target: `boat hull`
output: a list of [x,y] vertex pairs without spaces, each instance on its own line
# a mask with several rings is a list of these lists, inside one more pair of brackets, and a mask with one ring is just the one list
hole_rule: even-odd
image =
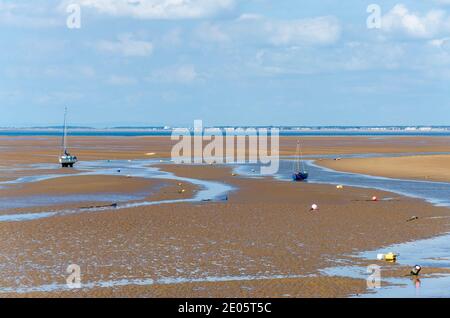
[[304,181],[308,179],[309,175],[307,172],[300,172],[298,173],[294,173],[292,177],[293,179],[293,181],[298,181],[296,182],[303,181]]
[[75,163],[77,163],[78,160],[77,157],[68,155],[64,155],[59,158],[59,161],[63,168],[73,167]]

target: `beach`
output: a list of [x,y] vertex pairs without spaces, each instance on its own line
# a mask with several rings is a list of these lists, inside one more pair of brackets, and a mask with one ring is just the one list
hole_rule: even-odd
[[355,173],[394,178],[425,180],[444,182],[450,182],[450,155],[428,155],[426,156],[409,156],[393,158],[386,157],[382,158],[375,158],[353,159],[351,158],[343,160],[325,160],[320,162],[320,165],[337,170]]
[[[0,298],[159,298],[145,302],[152,311],[205,314],[256,312],[281,314],[290,302],[298,310],[308,303],[315,307],[331,308],[295,298],[450,298],[450,0],[363,3],[357,0],[339,1],[148,0],[0,1],[0,15],[4,47],[0,52],[0,235]],[[289,302],[270,298],[293,298]],[[383,301],[379,309],[389,312]],[[332,301],[340,306],[348,301]]]
[[[303,155],[334,155],[338,157],[345,154],[366,153],[377,153],[386,154],[423,152],[425,153],[450,152],[450,137],[437,137],[415,136],[405,137],[373,136],[357,136],[353,137],[337,136],[329,136],[325,137],[301,137]],[[125,137],[118,136],[100,137],[96,136],[88,137],[81,137],[75,136],[70,138],[70,146],[82,160],[98,160],[107,159],[116,160],[162,158],[170,158],[172,147],[179,141],[163,136]],[[48,136],[35,137],[31,136],[14,137],[0,136],[1,149],[0,158],[3,165],[11,165],[23,163],[31,163],[54,162],[53,158],[59,154],[61,138]],[[294,155],[299,137],[280,137],[280,156]]]
[[[107,166],[109,160],[124,164],[131,161],[154,159],[153,167],[176,177],[169,179],[127,177],[116,171],[118,175],[94,175],[74,176],[78,171],[55,169],[56,138],[48,137],[19,139],[0,137],[1,181],[14,180],[19,177],[58,173],[58,178],[1,187],[0,194],[12,200],[36,196],[61,197],[77,194],[81,198],[75,202],[65,202],[29,207],[18,207],[0,210],[0,217],[10,214],[25,214],[68,209],[77,213],[61,213],[48,217],[11,222],[0,222],[1,254],[0,297],[319,297],[348,297],[375,292],[367,288],[365,279],[326,274],[326,269],[344,265],[366,266],[373,263],[382,266],[387,276],[400,277],[408,273],[410,269],[396,264],[358,258],[353,254],[401,243],[434,237],[449,232],[449,211],[448,207],[438,207],[419,199],[368,188],[346,187],[342,189],[330,184],[294,183],[268,177],[252,178],[234,173],[233,166],[217,165],[175,165],[168,162],[173,141],[166,137],[74,137],[71,143],[80,161],[98,161]],[[450,152],[449,137],[437,137],[308,137],[303,140],[304,154],[311,156],[328,155],[334,157],[355,154],[385,154],[382,158],[322,160],[315,162],[332,169],[395,178],[412,178],[448,181],[448,175],[444,173],[447,156],[434,153]],[[192,179],[225,184],[231,187],[225,198],[188,202],[200,192],[201,186],[186,181]],[[68,290],[66,286],[66,267],[75,263],[81,267],[81,289]],[[113,204],[118,194],[125,195],[124,202],[134,202],[137,206],[88,210],[78,210],[83,207]],[[281,137],[281,156],[294,156],[297,138]],[[423,276],[446,273],[446,269],[428,267],[423,270]],[[400,153],[428,153],[432,155],[385,158]],[[90,193],[106,199],[82,198]],[[311,211],[311,204],[318,204],[318,210]],[[152,205],[147,202],[163,202]]]

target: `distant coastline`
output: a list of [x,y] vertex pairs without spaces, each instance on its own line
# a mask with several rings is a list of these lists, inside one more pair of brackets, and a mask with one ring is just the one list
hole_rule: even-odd
[[[258,126],[258,128],[280,128],[280,136],[382,136],[450,136],[450,126],[309,126],[301,127],[279,126]],[[71,135],[76,136],[160,136],[171,136],[173,127],[163,126],[135,127],[125,127],[97,128],[73,126],[69,127]],[[59,136],[63,127],[53,126],[47,127],[11,128],[0,128],[0,136]],[[214,128],[253,128],[257,126],[214,126]],[[188,128],[192,131],[194,129]]]

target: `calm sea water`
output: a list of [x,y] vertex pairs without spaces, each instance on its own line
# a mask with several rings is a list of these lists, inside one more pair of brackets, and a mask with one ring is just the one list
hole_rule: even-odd
[[[284,131],[280,132],[280,136],[450,136],[450,130],[444,131],[419,132],[417,131],[412,132],[410,131],[385,131],[381,132],[373,131],[362,131]],[[172,131],[122,131],[113,130],[109,131],[105,130],[87,130],[85,131],[82,130],[78,131],[71,131],[70,136],[100,136],[123,137],[154,136],[170,136]],[[0,130],[0,136],[12,137],[41,136],[61,136],[61,132],[58,130],[52,130],[48,131],[44,130]]]

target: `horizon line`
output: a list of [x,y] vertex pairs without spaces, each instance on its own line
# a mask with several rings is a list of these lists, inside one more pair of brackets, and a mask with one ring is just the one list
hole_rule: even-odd
[[[429,129],[443,129],[448,130],[450,129],[450,125],[424,125],[421,124],[417,125],[220,125],[204,126],[203,129],[214,128],[278,128],[281,130],[310,130],[333,129],[339,130],[354,129],[361,130],[368,129],[372,130],[381,129],[401,129],[405,130],[412,129],[420,129],[424,130]],[[85,125],[69,125],[68,128],[72,130],[76,130],[80,131],[85,130],[161,130],[168,131],[176,128],[193,129],[193,126],[173,125],[125,125],[111,126],[97,127]],[[58,130],[64,127],[61,125],[35,126],[0,126],[0,130]]]

